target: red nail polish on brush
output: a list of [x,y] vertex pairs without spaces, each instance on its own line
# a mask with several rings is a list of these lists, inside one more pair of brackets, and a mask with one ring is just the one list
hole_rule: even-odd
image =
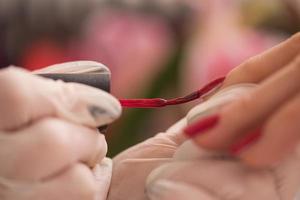
[[210,129],[216,126],[218,123],[220,119],[220,116],[216,114],[217,115],[213,115],[203,118],[199,121],[187,126],[183,131],[188,137],[192,137],[191,138],[201,134]]
[[242,139],[235,144],[230,147],[229,152],[233,155],[238,155],[239,153],[250,145],[258,141],[262,134],[262,129],[260,128],[251,133],[247,134],[247,136]]
[[122,107],[135,108],[155,108],[181,104],[189,102],[200,98],[207,94],[213,90],[218,86],[222,84],[225,79],[225,77],[221,77],[212,81],[198,90],[190,94],[185,96],[167,100],[165,99],[160,98],[144,99],[119,99],[120,103],[121,103]]

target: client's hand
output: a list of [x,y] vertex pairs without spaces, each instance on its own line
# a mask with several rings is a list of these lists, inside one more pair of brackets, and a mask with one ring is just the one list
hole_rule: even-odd
[[300,137],[299,133],[300,107],[300,33],[285,42],[260,55],[253,58],[238,67],[229,74],[220,90],[207,101],[192,110],[188,116],[189,121],[198,125],[192,125],[193,129],[185,129],[190,131],[188,135],[193,138],[179,147],[173,157],[173,161],[154,170],[147,179],[147,194],[151,200],[203,199],[208,200],[250,200],[255,199],[262,200],[286,200],[299,199],[300,179],[300,150],[299,145]]
[[[39,199],[50,200],[63,200],[67,199],[80,200],[106,199],[107,192],[111,177],[111,163],[105,159],[107,148],[105,137],[99,133],[96,127],[110,123],[116,119],[121,113],[121,108],[118,101],[106,92],[80,84],[55,81],[35,76],[24,70],[10,67],[0,71],[0,149],[0,199],[7,200],[35,200]],[[81,62],[77,65],[87,65],[92,63]]]

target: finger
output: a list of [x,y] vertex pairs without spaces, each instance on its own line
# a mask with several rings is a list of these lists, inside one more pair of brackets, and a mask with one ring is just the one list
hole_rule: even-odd
[[5,165],[0,165],[0,176],[8,178],[24,180],[40,180],[50,176],[78,161],[83,162],[90,166],[94,166],[97,162],[105,157],[107,150],[107,145],[104,136],[98,133],[96,129],[91,129],[87,128],[67,122],[55,119],[46,118],[22,130],[9,135],[4,133],[0,134],[0,163],[5,163]]
[[199,145],[209,148],[216,149],[228,149],[233,144],[243,137],[247,133],[257,128],[269,117],[284,103],[297,94],[300,89],[300,56],[299,56],[285,68],[280,71],[270,78],[265,81],[258,87],[248,94],[244,95],[237,100],[223,107],[217,114],[220,120],[214,125],[213,129],[198,133],[195,139]]
[[242,152],[241,157],[244,161],[251,165],[256,166],[262,167],[269,166],[276,164],[289,155],[293,154],[295,152],[295,148],[299,145],[300,141],[300,133],[299,135],[300,125],[299,123],[300,119],[300,95],[298,95],[279,109],[271,118],[267,121],[262,130],[262,137],[254,144],[250,146]]
[[[278,200],[277,193],[273,178],[271,173],[265,170],[260,170],[254,171],[251,169],[245,167],[239,163],[231,160],[217,159],[210,159],[206,157],[206,159],[183,162],[179,161],[164,165],[156,169],[149,175],[146,186],[147,188],[147,192],[154,192],[153,196],[164,196],[170,193],[173,189],[178,190],[179,188],[173,186],[178,183],[188,185],[198,189],[201,194],[203,189],[212,197],[223,199],[236,199],[251,200],[255,199]],[[165,182],[166,184],[161,184]]]
[[121,112],[121,107],[117,99],[116,99],[104,91],[84,85],[73,83],[64,83],[60,81],[54,81],[32,75],[23,70],[15,68],[9,68],[0,71],[0,103],[0,112],[2,116],[0,119],[0,129],[5,130],[9,130],[16,129],[42,117],[49,116],[53,116],[60,117],[69,121],[93,127],[100,126],[111,122],[119,116]]
[[223,85],[223,88],[232,85],[240,83],[259,83],[267,77],[284,67],[300,53],[300,33],[297,33],[290,38],[278,45],[265,52],[246,61],[229,73]]

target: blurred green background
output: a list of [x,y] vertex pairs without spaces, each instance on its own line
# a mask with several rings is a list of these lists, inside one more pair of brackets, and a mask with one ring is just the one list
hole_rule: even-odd
[[[225,74],[246,59],[275,45],[292,34],[300,30],[300,0],[235,0],[96,0],[0,0],[0,68],[15,64],[32,71],[52,64],[77,60],[92,60],[100,62],[108,66],[112,72],[112,93],[119,98],[144,98],[159,97],[170,98],[188,93],[200,87],[208,81]],[[109,145],[109,154],[113,156],[126,148],[167,129],[171,125],[184,116],[193,103],[187,105],[156,109],[125,109],[122,116],[116,123],[109,127],[107,138]]]

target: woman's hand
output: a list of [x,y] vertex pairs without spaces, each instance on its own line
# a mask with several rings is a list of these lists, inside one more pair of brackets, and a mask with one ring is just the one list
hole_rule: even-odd
[[270,50],[247,61],[231,72],[226,79],[222,88],[241,83],[255,83],[259,85],[252,91],[214,113],[219,116],[219,122],[211,129],[207,131],[199,133],[194,139],[199,146],[214,150],[226,150],[230,149],[243,138],[254,132],[261,135],[257,142],[235,152],[243,161],[252,166],[261,167],[269,166],[278,163],[286,156],[293,152],[300,140],[299,127],[300,113],[300,32],[286,41]]
[[[155,169],[148,177],[146,185],[147,196],[152,200],[175,200],[186,199],[227,200],[231,199],[248,200],[256,199],[273,200],[285,200],[298,199],[300,195],[300,149],[299,143],[300,137],[299,133],[300,107],[300,33],[296,35],[274,48],[245,62],[230,73],[221,88],[205,102],[193,108],[187,116],[188,123],[192,124],[193,129],[189,128],[189,137],[193,136],[191,140],[185,142],[177,148],[171,161]],[[201,131],[194,127],[201,127]],[[250,137],[254,133],[256,138]]]
[[[118,101],[106,92],[80,84],[59,82],[38,77],[20,69],[11,67],[0,71],[0,114],[0,199],[9,200],[61,199],[84,200],[106,199],[111,176],[110,162],[105,160],[107,145],[104,136],[98,132],[97,127],[114,121],[121,114],[121,108]],[[84,61],[80,65],[85,65]]]

